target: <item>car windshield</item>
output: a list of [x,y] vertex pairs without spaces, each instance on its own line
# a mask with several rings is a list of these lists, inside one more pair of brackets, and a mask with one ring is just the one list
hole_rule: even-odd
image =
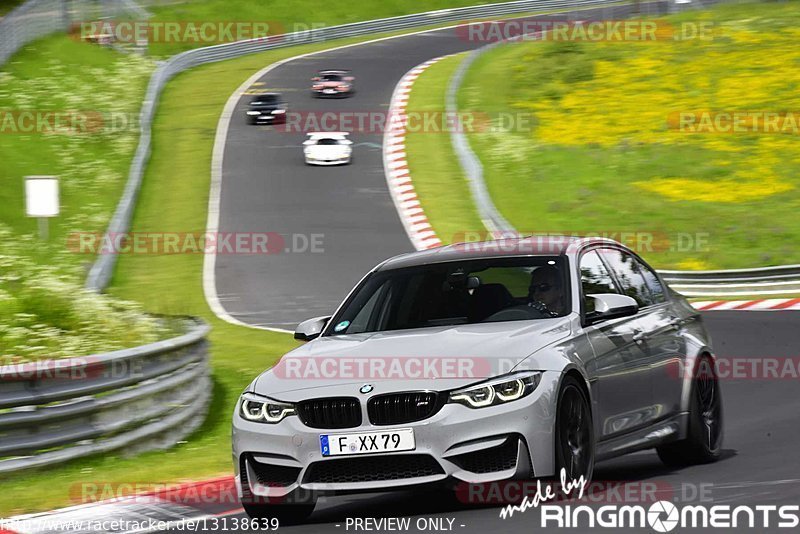
[[321,74],[320,77],[322,81],[342,81],[343,77],[339,74]]
[[318,145],[336,145],[340,144],[340,141],[336,139],[326,138],[322,138],[324,139],[319,139],[317,142]]
[[250,105],[257,105],[274,104],[279,103],[279,99],[277,95],[258,95],[251,100]]
[[371,274],[350,296],[340,312],[332,320],[329,335],[336,335],[491,322],[546,319],[566,315],[569,311],[564,259],[560,257],[539,256],[520,258],[496,258],[442,263],[381,271]]

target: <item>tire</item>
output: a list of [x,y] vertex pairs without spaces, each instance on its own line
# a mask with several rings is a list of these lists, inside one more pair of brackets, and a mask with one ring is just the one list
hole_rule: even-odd
[[292,504],[281,505],[279,504],[250,504],[242,502],[242,505],[247,515],[253,519],[261,519],[268,520],[272,518],[277,518],[281,526],[297,524],[301,523],[307,519],[313,511],[316,503]]
[[573,376],[565,376],[559,391],[556,418],[555,435],[556,479],[560,479],[562,468],[566,471],[566,481],[578,480],[582,475],[587,483],[591,480],[593,472],[595,456],[594,445],[594,430],[590,406],[586,394],[578,381]]
[[723,414],[721,393],[713,362],[710,357],[704,356],[698,361],[692,380],[688,433],[685,439],[657,447],[658,456],[664,464],[673,467],[678,467],[715,462],[720,458],[723,438]]

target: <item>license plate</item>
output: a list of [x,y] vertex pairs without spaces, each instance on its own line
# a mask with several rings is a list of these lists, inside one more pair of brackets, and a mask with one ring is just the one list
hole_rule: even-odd
[[374,432],[320,435],[320,443],[322,456],[333,456],[363,454],[415,450],[415,441],[413,429],[399,429]]
[[325,89],[323,92],[326,94],[332,94],[336,93],[336,90],[332,89]]

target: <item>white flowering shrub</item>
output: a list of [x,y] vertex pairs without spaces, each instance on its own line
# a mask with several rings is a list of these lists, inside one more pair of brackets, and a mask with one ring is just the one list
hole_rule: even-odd
[[159,340],[173,334],[172,329],[162,321],[147,315],[135,304],[85,290],[80,283],[80,278],[74,269],[37,265],[23,254],[31,238],[18,238],[6,227],[0,225],[0,363],[84,356],[134,346]]
[[[98,53],[88,48],[79,51],[91,56],[84,67],[83,60],[70,57],[46,40],[31,45],[37,52],[38,66],[17,67],[12,60],[9,71],[0,72],[0,109],[73,112],[84,114],[93,120],[86,131],[64,129],[5,135],[0,140],[0,160],[9,164],[0,167],[0,185],[6,193],[0,211],[0,363],[84,356],[138,345],[169,337],[175,331],[161,320],[149,316],[134,304],[83,290],[87,265],[95,258],[90,254],[77,254],[69,250],[62,237],[77,232],[102,232],[107,225],[123,187],[128,167],[138,140],[138,114],[147,80],[155,65],[152,59],[135,55]],[[31,229],[17,207],[7,209],[6,202],[22,200],[22,177],[30,174],[54,174],[60,177],[62,214],[50,224],[54,235],[48,244],[27,233]]]

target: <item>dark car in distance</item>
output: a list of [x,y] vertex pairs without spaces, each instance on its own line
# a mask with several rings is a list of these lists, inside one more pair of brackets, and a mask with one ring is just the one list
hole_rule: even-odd
[[286,121],[286,114],[288,110],[288,106],[279,93],[263,93],[253,96],[246,110],[246,116],[248,124],[267,124],[282,123]]

